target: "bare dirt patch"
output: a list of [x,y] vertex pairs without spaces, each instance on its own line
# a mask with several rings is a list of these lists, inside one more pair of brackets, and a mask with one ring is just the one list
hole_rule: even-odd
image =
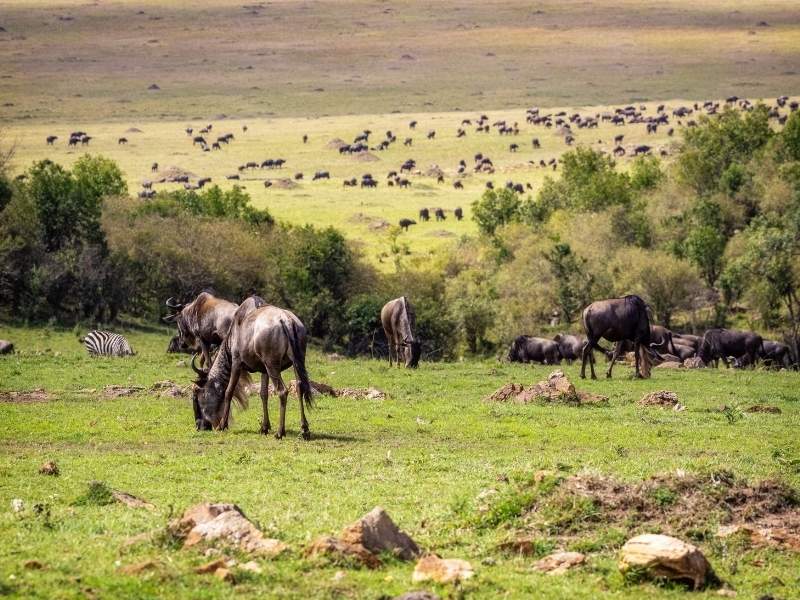
[[351,155],[354,160],[358,162],[375,162],[380,160],[380,158],[369,152],[362,152],[356,153]]
[[0,391],[0,402],[20,403],[23,404],[28,403],[45,402],[51,400],[51,395],[42,388],[38,388],[30,391]]
[[484,399],[488,402],[511,402],[519,404],[540,403],[558,403],[578,406],[586,404],[604,404],[608,402],[607,397],[576,390],[574,386],[561,371],[554,371],[549,375],[547,380],[543,380],[532,386],[528,386],[517,383],[510,383],[503,386]]
[[278,189],[295,189],[299,187],[299,184],[292,180],[288,178],[278,178],[276,179],[270,179],[266,180],[272,183],[270,187]]

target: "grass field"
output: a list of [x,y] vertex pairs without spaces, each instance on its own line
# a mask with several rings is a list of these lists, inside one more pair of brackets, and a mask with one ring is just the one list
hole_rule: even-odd
[[[186,385],[192,372],[176,356],[163,354],[169,333],[128,332],[138,356],[130,359],[89,359],[71,331],[0,327],[0,337],[14,340],[21,353],[0,358],[0,391],[44,388],[51,396],[47,402],[0,402],[0,507],[0,595],[31,598],[326,597],[376,598],[422,588],[469,597],[668,598],[686,594],[680,586],[625,582],[615,565],[622,534],[636,532],[619,523],[597,523],[589,537],[570,543],[589,552],[588,565],[557,578],[533,571],[534,557],[504,553],[497,546],[524,530],[521,519],[511,518],[494,527],[479,527],[479,493],[492,488],[514,499],[512,489],[542,468],[568,475],[597,473],[633,483],[657,474],[730,472],[752,482],[774,478],[798,489],[800,390],[797,374],[723,370],[655,371],[652,380],[631,381],[629,368],[620,367],[611,381],[579,382],[577,365],[563,367],[580,388],[609,396],[608,407],[583,407],[495,404],[481,400],[507,381],[532,383],[545,377],[552,368],[511,365],[488,361],[422,365],[418,371],[392,370],[377,360],[333,360],[313,351],[308,364],[312,379],[340,387],[377,387],[389,395],[385,401],[322,398],[309,416],[313,438],[308,443],[298,439],[296,400],[290,400],[287,439],[259,436],[260,407],[238,414],[230,432],[195,433],[188,399],[165,399],[145,390],[164,378]],[[200,501],[234,501],[271,536],[285,541],[292,550],[276,559],[260,561],[262,574],[238,573],[235,587],[192,570],[209,560],[200,553],[151,542],[123,547],[130,536],[162,529],[171,516]],[[302,549],[317,535],[334,533],[379,504],[427,550],[471,561],[478,574],[458,589],[410,584],[413,564],[391,560],[378,570],[355,569],[304,558]],[[720,577],[742,597],[798,598],[800,587],[796,553],[723,543],[712,534],[695,536]],[[74,504],[93,479],[144,498],[157,506],[154,511]],[[635,403],[646,391],[675,390],[688,409],[682,413],[637,407]],[[109,401],[100,392],[109,384],[145,387],[138,395]],[[120,575],[119,568],[152,559],[158,566],[138,576]],[[40,464],[55,459],[62,472],[58,478],[37,474]],[[746,413],[745,408],[755,403],[777,406],[783,414]],[[21,498],[27,508],[20,514],[10,510],[12,498]],[[556,536],[540,540],[545,550],[560,545]],[[723,404],[735,407],[735,419],[718,410]],[[23,568],[29,559],[41,562],[41,571]],[[717,597],[713,588],[692,597]],[[716,531],[712,515],[707,516],[709,531]]]

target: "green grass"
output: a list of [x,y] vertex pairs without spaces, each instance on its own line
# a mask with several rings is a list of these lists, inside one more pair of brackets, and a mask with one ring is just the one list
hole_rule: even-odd
[[[726,469],[751,482],[775,477],[798,489],[800,390],[798,374],[723,370],[655,371],[652,380],[636,381],[623,366],[612,381],[579,382],[577,365],[563,367],[579,388],[610,396],[609,407],[590,407],[488,404],[481,399],[507,381],[536,382],[552,369],[474,360],[451,364],[423,363],[418,371],[390,369],[381,360],[332,360],[312,350],[308,365],[312,378],[339,387],[375,386],[390,394],[384,402],[322,398],[309,416],[313,439],[307,443],[297,438],[299,416],[292,398],[288,412],[289,437],[281,441],[259,435],[260,403],[239,414],[228,433],[196,433],[187,399],[162,399],[150,392],[108,401],[99,392],[108,384],[149,386],[167,378],[184,385],[192,378],[183,356],[164,354],[169,333],[126,332],[138,355],[129,359],[89,359],[73,332],[40,328],[0,327],[0,338],[13,339],[20,353],[0,358],[0,390],[45,389],[54,396],[47,403],[0,403],[0,539],[0,594],[31,598],[114,597],[118,598],[239,597],[378,597],[421,587],[410,584],[412,564],[392,561],[375,571],[346,568],[343,580],[332,580],[338,566],[304,559],[301,551],[316,535],[333,533],[379,504],[427,550],[472,561],[479,574],[462,588],[469,598],[542,596],[555,598],[672,597],[686,593],[679,587],[626,582],[615,568],[620,534],[602,525],[591,539],[575,542],[574,547],[590,552],[589,565],[559,578],[538,574],[532,568],[534,560],[499,551],[529,499],[510,496],[494,504],[495,516],[481,520],[475,497],[488,488],[502,489],[502,476],[521,482],[542,468],[561,473],[597,472],[632,482],[678,469],[696,474]],[[263,574],[242,574],[236,587],[192,572],[208,558],[153,541],[122,548],[127,537],[162,529],[171,516],[200,501],[235,501],[266,533],[290,544],[291,553],[263,564]],[[783,598],[797,597],[796,555],[772,550],[753,550],[709,540],[700,544],[720,576],[746,598],[768,593]],[[95,501],[102,496],[93,481],[142,497],[157,506],[153,512]],[[659,389],[675,390],[688,410],[678,413],[635,406],[642,394]],[[577,503],[553,513],[554,533],[592,516],[592,507]],[[734,403],[743,408],[756,403],[780,406],[781,415],[744,413],[731,423],[718,407]],[[157,569],[137,577],[118,574],[119,567],[149,559],[157,561]],[[38,474],[40,464],[55,459],[62,473],[57,478]],[[17,515],[9,509],[12,498],[23,498],[27,510]],[[542,554],[554,545],[553,537],[537,541]],[[658,501],[669,509],[669,491],[657,490]],[[41,561],[43,570],[24,569],[27,560]],[[713,590],[695,595],[714,597]]]

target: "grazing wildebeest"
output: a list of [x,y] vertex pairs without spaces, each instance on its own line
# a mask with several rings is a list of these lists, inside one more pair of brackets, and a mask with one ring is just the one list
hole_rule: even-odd
[[444,175],[441,174],[437,176],[437,183],[443,184],[445,182]]
[[413,138],[409,137],[406,137],[404,141],[404,146],[412,146],[413,142]]
[[421,350],[421,345],[415,333],[416,326],[414,309],[405,295],[386,303],[381,311],[381,322],[388,342],[389,358],[389,365],[392,366],[392,350],[398,367],[403,356],[405,367],[414,369],[418,366]]
[[540,142],[538,138],[533,138],[532,143],[532,147],[536,149],[538,149],[541,147]]
[[421,222],[425,222],[429,221],[430,217],[430,213],[428,208],[423,208],[419,210],[419,218]]
[[408,231],[409,226],[416,224],[416,222],[410,219],[406,218],[403,218],[399,220],[399,225],[403,230]]
[[343,186],[346,187],[356,187],[357,185],[357,180],[354,176],[353,178],[343,180]]
[[231,175],[227,175],[226,178],[228,180],[240,180],[240,175],[238,174],[233,174]]
[[157,162],[153,162],[151,166],[151,172],[157,172],[159,167],[159,165]]
[[143,189],[138,193],[138,197],[141,199],[149,199],[154,198],[156,194],[155,190],[151,190]]
[[293,366],[295,372],[300,409],[301,437],[309,440],[310,433],[304,410],[312,406],[311,384],[305,365],[307,334],[303,323],[290,311],[269,305],[256,296],[246,299],[233,316],[231,327],[210,369],[201,371],[191,364],[198,376],[193,395],[202,417],[215,429],[227,429],[232,399],[246,407],[245,385],[249,382],[249,373],[261,372],[261,393],[263,417],[260,433],[267,434],[271,430],[268,411],[268,391],[270,380],[280,399],[280,421],[275,437],[281,440],[285,435],[285,415],[289,392],[281,376],[283,370]]
[[199,144],[204,145],[206,144],[206,139],[202,136],[195,136],[193,139],[193,145]]
[[585,338],[578,336],[569,334],[559,333],[552,340],[558,345],[558,349],[561,357],[571,364],[572,361],[581,358],[583,347],[586,342]]
[[54,143],[58,138],[58,136],[54,135],[49,135],[48,137],[47,135],[46,141],[47,145],[53,145]]
[[511,143],[513,144],[510,144],[509,149],[510,152],[517,152],[519,148],[519,145],[515,143]]
[[304,176],[302,172],[299,172],[294,175],[294,179],[297,180],[302,180]]
[[317,171],[314,175],[311,181],[315,181],[321,179],[330,179],[330,175],[329,172],[325,171]]
[[456,207],[454,210],[454,214],[455,218],[459,221],[463,219],[463,211],[461,207]]
[[308,135],[306,134],[304,134],[302,140],[303,138],[303,142],[305,145],[308,141]]
[[745,364],[754,367],[758,357],[763,351],[763,338],[755,332],[730,330],[719,328],[707,330],[702,339],[697,355],[707,366],[712,360],[718,366],[718,360],[722,360],[726,367],[730,367],[728,357],[734,357],[743,360]]
[[404,178],[397,178],[395,182],[397,186],[403,188],[407,188],[409,187],[411,182],[408,179]]
[[582,350],[581,378],[585,378],[585,367],[588,359],[590,364],[591,376],[595,380],[593,348],[602,349],[598,344],[601,338],[617,343],[606,374],[607,379],[611,377],[613,367],[622,347],[622,342],[629,340],[634,342],[635,364],[636,378],[649,377],[651,364],[648,349],[650,342],[650,326],[647,307],[644,301],[636,295],[629,295],[622,298],[608,299],[594,302],[584,309],[582,316],[583,325],[588,339]]
[[442,208],[436,208],[434,212],[436,221],[441,221],[446,220],[446,217]]
[[464,188],[463,183],[460,181],[456,181],[453,185],[454,189],[463,190]]
[[431,140],[432,138],[433,140],[436,134],[435,130],[430,130],[427,134],[427,139]]
[[516,338],[511,345],[507,357],[508,361],[525,363],[532,362],[538,362],[542,364],[560,364],[561,356],[559,349],[559,345],[554,341],[543,338],[522,335]]
[[790,347],[786,344],[774,341],[763,340],[763,350],[760,357],[768,366],[773,367],[789,369],[793,367]]
[[194,354],[194,350],[187,345],[183,342],[180,335],[176,335],[171,338],[166,351],[168,353],[179,353]]
[[124,145],[128,143],[128,142],[127,138],[123,137],[120,137],[118,140],[118,145]]
[[186,304],[179,303],[173,298],[166,300],[166,306],[175,312],[164,318],[165,322],[176,323],[181,340],[188,346],[194,348],[199,347],[201,355],[201,365],[211,365],[210,351],[212,346],[220,344],[227,334],[234,314],[238,306],[231,302],[214,296],[207,292],[202,292],[193,302]]
[[418,121],[414,120],[409,123],[409,127],[410,129],[414,129],[416,126]]
[[638,156],[644,154],[649,154],[652,150],[650,146],[646,145],[639,145],[634,148],[634,156]]

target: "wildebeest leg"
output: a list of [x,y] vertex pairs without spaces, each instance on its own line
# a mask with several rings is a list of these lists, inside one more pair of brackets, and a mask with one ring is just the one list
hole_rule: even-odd
[[260,396],[262,401],[263,416],[260,433],[265,434],[269,433],[271,429],[268,410],[268,397],[269,377],[265,372],[261,378]]
[[585,370],[587,359],[590,365],[591,375],[591,379],[596,379],[594,368],[594,360],[592,348],[596,341],[589,337],[584,345],[582,352],[582,356],[581,375],[580,373],[581,378],[585,378]]
[[391,368],[393,364],[392,359],[392,352],[394,345],[394,341],[392,337],[387,335],[388,343],[387,347],[388,351],[388,355],[389,365]]
[[403,363],[405,359],[404,347],[402,342],[398,341],[396,348],[396,359],[397,367],[400,368],[404,365],[401,362],[401,355],[403,358]]
[[641,379],[639,378],[643,378],[640,369],[640,354],[641,344],[639,341],[635,341],[634,345],[635,363],[635,377]]
[[298,397],[300,409],[301,425],[301,437],[306,440],[310,439],[310,434],[309,427],[304,411],[304,401],[300,393],[299,383],[297,387],[298,391]]
[[622,350],[623,340],[616,343],[614,351],[612,355],[611,361],[607,370],[606,374],[606,378],[612,378],[612,369]]
[[241,372],[241,362],[234,360],[231,367],[231,373],[229,382],[224,397],[223,415],[220,424],[220,429],[228,429],[228,424],[231,404],[233,395],[237,385]]
[[267,371],[280,400],[280,405],[279,428],[275,435],[278,440],[285,436],[285,417],[288,395],[288,391],[281,376],[280,366],[268,366]]

